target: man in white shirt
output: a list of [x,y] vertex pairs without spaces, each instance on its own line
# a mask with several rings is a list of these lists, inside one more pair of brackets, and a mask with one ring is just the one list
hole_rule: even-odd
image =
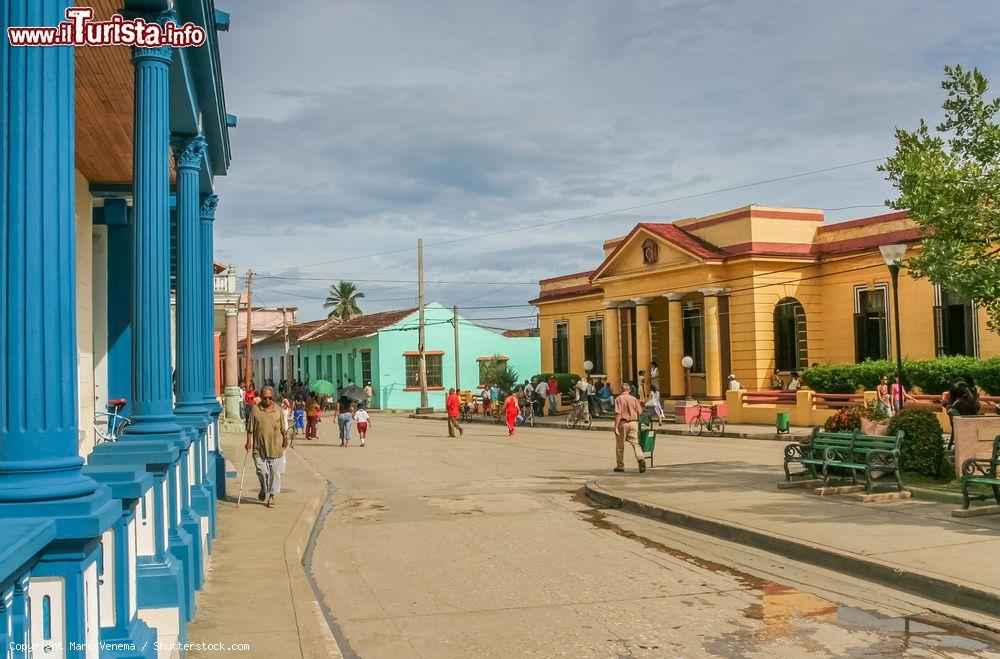
[[728,380],[729,380],[728,389],[732,391],[736,391],[741,389],[742,387],[741,383],[737,380],[735,374],[730,374]]
[[545,401],[547,400],[548,388],[547,383],[543,378],[536,387],[535,392],[537,399],[540,403],[537,407],[537,416],[544,416],[545,406]]

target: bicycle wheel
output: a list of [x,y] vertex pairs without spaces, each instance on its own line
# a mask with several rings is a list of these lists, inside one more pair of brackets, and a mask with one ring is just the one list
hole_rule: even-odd
[[566,419],[566,427],[570,429],[574,429],[577,423],[577,419],[575,411],[569,413]]
[[724,433],[725,428],[725,424],[724,420],[718,417],[712,418],[709,423],[709,429],[712,434],[720,438]]
[[694,418],[689,424],[689,431],[692,436],[700,436],[702,429],[702,420],[699,418]]

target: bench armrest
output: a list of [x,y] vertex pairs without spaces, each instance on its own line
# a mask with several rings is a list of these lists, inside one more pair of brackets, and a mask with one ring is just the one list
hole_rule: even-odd
[[824,462],[851,462],[853,458],[851,449],[847,447],[827,447],[824,452]]
[[812,447],[811,444],[792,443],[784,446],[784,456],[786,461],[795,459],[805,457],[807,449],[811,451]]
[[895,469],[897,466],[897,460],[898,452],[886,450],[873,450],[868,452],[866,459],[866,465],[871,468],[890,469]]
[[986,458],[971,458],[964,461],[962,467],[962,474],[963,478],[978,477],[997,478],[998,465],[1000,465],[1000,460],[994,460]]

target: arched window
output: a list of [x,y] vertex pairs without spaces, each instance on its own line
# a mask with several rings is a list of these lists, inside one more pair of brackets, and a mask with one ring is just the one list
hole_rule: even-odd
[[777,303],[774,313],[775,359],[776,368],[783,371],[800,371],[808,365],[806,314],[803,307],[799,301],[794,298],[785,298]]

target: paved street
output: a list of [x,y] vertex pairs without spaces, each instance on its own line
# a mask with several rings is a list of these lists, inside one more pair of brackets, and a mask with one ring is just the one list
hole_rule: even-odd
[[[313,572],[347,656],[382,657],[553,656],[645,656],[960,655],[999,656],[997,637],[925,611],[920,602],[850,578],[614,511],[598,509],[581,495],[585,481],[609,474],[613,463],[613,441],[602,433],[545,429],[520,430],[512,440],[500,426],[468,425],[464,438],[448,439],[443,423],[377,414],[366,447],[339,448],[333,420],[323,421],[318,442],[299,441],[296,451],[335,485],[336,494],[315,549]],[[760,441],[673,438],[658,462],[742,461],[757,464],[777,464],[781,443]]]

